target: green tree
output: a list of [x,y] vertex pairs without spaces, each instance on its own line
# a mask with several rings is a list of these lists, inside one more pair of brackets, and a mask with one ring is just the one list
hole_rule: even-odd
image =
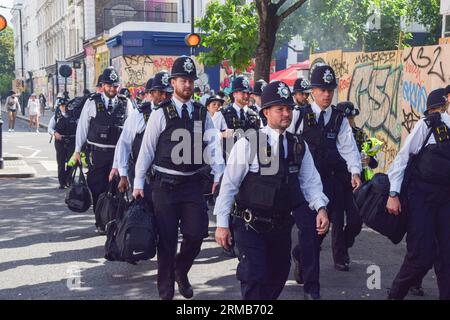
[[295,26],[295,30],[294,34],[299,34],[308,47],[312,47],[316,50],[325,51],[336,49],[354,49],[362,46],[363,40],[366,34],[366,24],[371,14],[370,9],[370,0],[308,0],[298,11],[290,16],[283,24],[283,28],[288,28],[288,26]]
[[[402,20],[407,23],[414,21],[424,25],[430,33],[427,42],[422,44],[435,44],[437,35],[441,27],[441,17],[439,13],[439,0],[308,0],[301,8],[284,22],[283,27],[286,28],[294,26],[296,30],[294,34],[299,34],[308,46],[320,51],[326,51],[335,49],[352,50],[390,50],[397,49],[399,43]],[[413,38],[411,33],[403,33],[404,45]],[[371,22],[372,29],[368,30],[368,23]]]
[[438,38],[440,37],[442,28],[442,15],[440,15],[440,0],[409,0],[409,4],[407,8],[407,14],[408,22],[415,21],[425,26],[429,34],[426,44],[436,44]]
[[200,28],[204,34],[203,37],[202,46],[207,48],[211,51],[199,53],[199,60],[206,65],[217,65],[228,59],[229,64],[236,69],[242,70],[248,66],[254,56],[256,49],[258,32],[257,28],[258,22],[258,18],[255,14],[255,5],[252,3],[245,5],[240,5],[241,1],[237,0],[226,0],[223,5],[217,0],[213,0],[208,5],[204,17],[196,21],[196,27]]
[[11,89],[12,81],[15,77],[14,72],[15,67],[14,60],[14,40],[12,28],[8,27],[0,33],[0,95],[4,97]]
[[[280,0],[276,1],[268,0],[258,0],[242,6],[240,0],[226,0],[224,5],[215,0],[208,5],[204,17],[196,21],[196,25],[204,33],[202,46],[210,48],[209,52],[200,54],[200,61],[208,65],[214,65],[220,63],[224,60],[228,60],[231,66],[237,69],[243,69],[249,65],[253,57],[256,61],[255,70],[255,78],[269,80],[271,60],[276,46],[277,33],[282,22],[307,0]],[[294,30],[288,25],[280,35],[281,39],[289,41],[293,34],[285,30]]]

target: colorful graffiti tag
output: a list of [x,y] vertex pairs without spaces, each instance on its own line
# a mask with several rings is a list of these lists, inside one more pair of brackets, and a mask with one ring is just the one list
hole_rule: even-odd
[[407,134],[411,132],[415,124],[421,117],[426,109],[426,101],[429,93],[434,89],[446,86],[450,81],[448,72],[450,65],[450,45],[407,48],[402,51],[364,52],[351,52],[333,51],[312,55],[309,60],[314,62],[312,68],[319,63],[326,63],[334,68],[339,79],[338,94],[338,101],[351,100],[362,112],[356,120],[357,125],[364,128],[371,135],[385,142],[383,152],[379,155],[380,165],[380,170],[385,171],[392,162]]

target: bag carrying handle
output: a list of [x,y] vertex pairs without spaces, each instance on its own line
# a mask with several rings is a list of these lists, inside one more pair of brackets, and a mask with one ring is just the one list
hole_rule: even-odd
[[78,162],[72,174],[72,183],[74,182],[77,174],[78,169],[79,171],[79,177],[80,181],[84,184],[86,184],[86,181],[85,176],[82,169],[82,165],[79,163]]

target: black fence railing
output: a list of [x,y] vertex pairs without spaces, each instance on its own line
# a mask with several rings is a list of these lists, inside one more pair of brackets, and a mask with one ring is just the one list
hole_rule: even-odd
[[145,10],[140,10],[130,9],[130,7],[104,9],[104,16],[103,18],[104,30],[108,30],[116,26],[121,23],[130,21],[139,22],[161,22],[174,23],[178,22],[178,18],[177,3],[152,3],[146,6]]

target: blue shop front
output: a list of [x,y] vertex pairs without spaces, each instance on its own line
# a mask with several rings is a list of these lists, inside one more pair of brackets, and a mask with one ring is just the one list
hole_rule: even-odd
[[[170,71],[176,58],[182,55],[191,55],[191,49],[186,45],[184,40],[187,33],[144,31],[123,31],[112,37],[106,43],[110,52],[111,65],[115,67],[120,74],[122,84],[127,87],[133,92],[139,89],[143,89],[147,81],[158,72],[164,70]],[[207,87],[215,90],[219,90],[220,80],[220,67],[206,67],[197,62],[199,80],[195,84],[203,90]],[[201,49],[196,49],[196,55]]]

